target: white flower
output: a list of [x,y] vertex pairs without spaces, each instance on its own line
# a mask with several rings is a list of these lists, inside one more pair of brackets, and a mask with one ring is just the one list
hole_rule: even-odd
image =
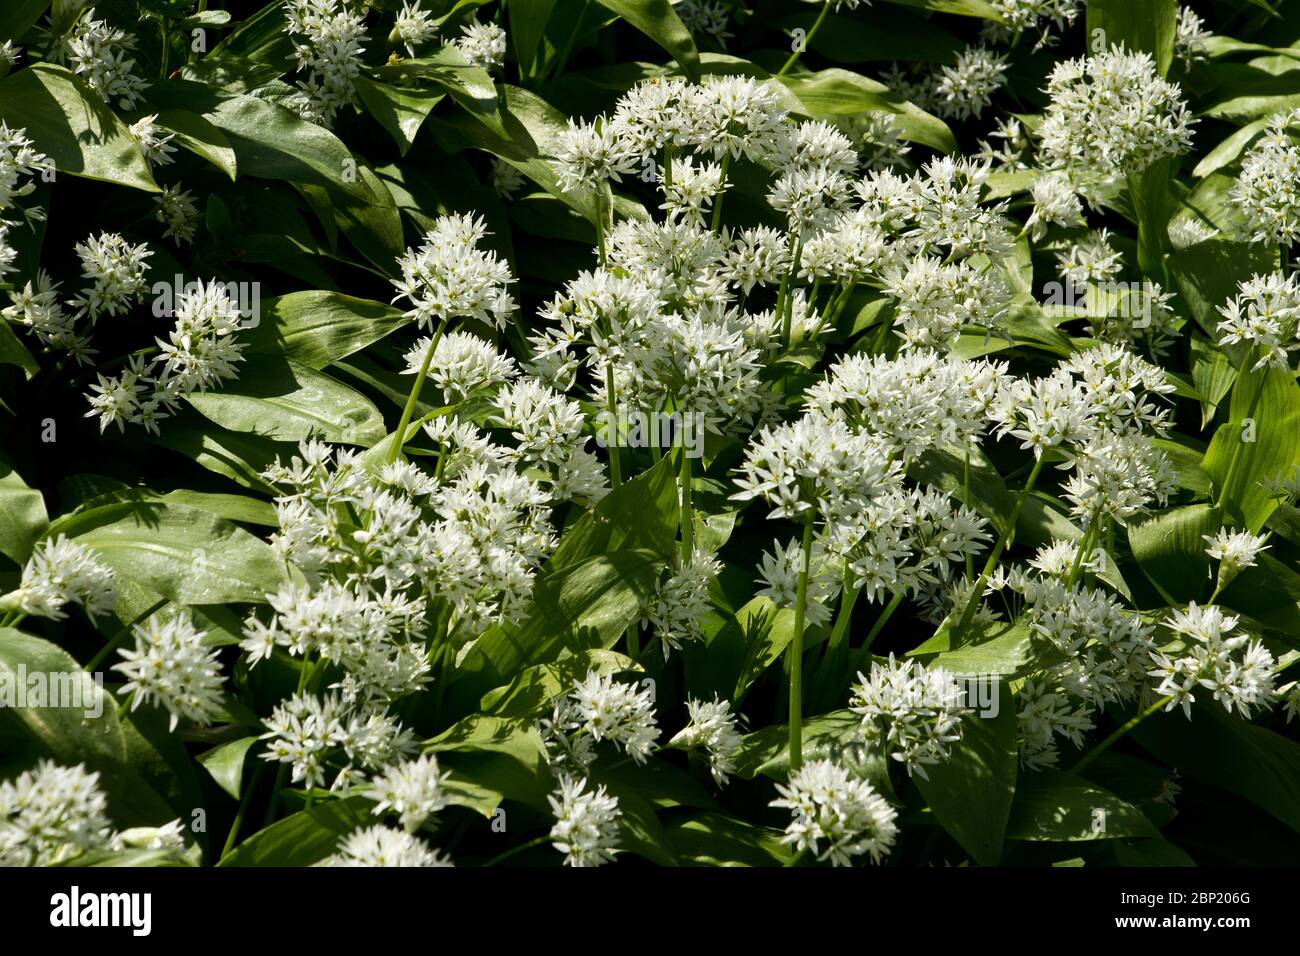
[[699,747],[703,747],[708,756],[711,773],[719,787],[725,785],[730,774],[735,772],[734,755],[739,748],[743,739],[738,730],[738,716],[732,712],[730,703],[716,698],[710,702],[689,698],[686,703],[689,719],[689,724],[671,739],[669,746],[690,750]]
[[858,169],[858,155],[850,139],[834,126],[823,121],[804,121],[790,128],[785,136],[777,140],[771,159],[776,168],[784,170],[821,168],[829,172],[851,177]]
[[664,202],[660,208],[667,210],[668,217],[703,226],[706,213],[716,198],[729,185],[723,180],[721,166],[716,163],[704,162],[697,166],[688,159],[679,159],[673,163],[671,184],[660,174],[664,195]]
[[1209,546],[1206,550],[1207,555],[1213,559],[1220,561],[1219,574],[1219,586],[1224,587],[1242,570],[1254,566],[1256,558],[1260,552],[1267,549],[1266,536],[1251,534],[1245,531],[1230,531],[1226,527],[1220,529],[1214,536],[1204,535],[1203,538]]
[[1031,242],[1037,243],[1046,235],[1048,224],[1054,224],[1069,228],[1084,225],[1081,200],[1066,175],[1059,173],[1047,173],[1036,178],[1030,190],[1034,203],[1034,209],[1026,224]]
[[135,648],[120,651],[123,662],[113,666],[127,678],[122,692],[133,695],[132,711],[143,702],[157,703],[170,713],[172,730],[182,717],[203,725],[210,725],[222,712],[222,675],[217,651],[204,644],[205,632],[196,629],[187,611],[164,618],[156,615],[135,628]]
[[192,242],[199,222],[199,213],[190,192],[181,188],[179,184],[164,187],[155,200],[157,207],[155,218],[166,226],[163,233],[164,238],[173,238],[178,245]]
[[504,328],[515,306],[507,288],[512,279],[508,265],[494,253],[477,248],[477,243],[487,233],[483,218],[468,214],[455,214],[438,218],[418,249],[409,249],[398,260],[403,279],[393,281],[401,296],[413,303],[407,314],[423,328],[431,325],[434,319],[445,320],[461,317],[475,318]]
[[1081,284],[1110,281],[1115,278],[1123,268],[1122,255],[1109,244],[1110,233],[1107,229],[1091,231],[1082,241],[1070,244],[1065,252],[1057,254],[1057,260],[1063,275],[1073,282]]
[[32,770],[24,772],[11,781],[0,782],[0,867],[50,866],[68,861],[89,850],[106,849],[112,845],[113,833],[107,814],[107,800],[99,785],[99,773],[90,773],[83,765],[61,766],[44,759]]
[[927,668],[912,660],[895,662],[892,652],[887,663],[874,662],[869,677],[858,673],[859,683],[854,687],[849,709],[862,716],[863,733],[868,741],[881,741],[888,755],[906,766],[909,775],[914,772],[928,779],[925,766],[939,764],[947,758],[950,744],[961,739],[961,717],[966,712],[964,688],[954,674],[940,667]]
[[165,133],[155,122],[158,118],[158,114],[150,114],[128,127],[132,135],[137,141],[147,161],[152,164],[161,165],[171,165],[174,161],[171,155],[176,152],[176,147],[171,144],[175,133]]
[[565,854],[565,864],[576,867],[599,866],[613,861],[615,854],[619,851],[618,842],[619,834],[618,821],[621,815],[616,797],[607,794],[603,784],[592,791],[587,791],[588,781],[584,778],[573,778],[561,776],[557,791],[547,798],[557,819],[549,834],[556,851]]
[[788,274],[792,255],[789,239],[779,230],[764,226],[745,228],[735,236],[725,267],[729,283],[737,287],[747,296],[756,285],[775,285]]
[[93,6],[78,19],[71,35],[60,52],[67,60],[74,72],[83,76],[89,86],[108,104],[115,100],[122,110],[131,110],[136,108],[148,83],[134,73],[135,60],[127,55],[135,46],[135,38],[126,31],[94,18],[95,11]]
[[1212,689],[1214,698],[1231,713],[1235,709],[1243,718],[1250,718],[1253,708],[1268,709],[1275,701],[1274,658],[1261,642],[1236,631],[1239,617],[1225,614],[1217,605],[1199,607],[1193,601],[1185,611],[1174,611],[1165,623],[1169,630],[1185,639],[1186,655],[1174,658],[1153,650],[1151,658],[1155,665],[1149,674],[1159,680],[1156,693],[1170,698],[1166,711],[1180,705],[1189,719],[1193,697],[1197,685]]
[[1058,62],[1049,77],[1046,91],[1051,99],[1039,129],[1041,164],[1046,168],[1061,168],[1077,173],[1083,194],[1091,198],[1113,192],[1128,176],[1140,173],[1159,159],[1183,153],[1190,147],[1192,119],[1179,87],[1159,77],[1151,55],[1115,47],[1103,54]]
[[431,12],[420,8],[416,0],[406,0],[397,15],[393,30],[394,38],[405,46],[409,55],[414,57],[414,48],[437,34],[437,27],[430,22]]
[[1206,40],[1213,34],[1204,29],[1204,20],[1189,6],[1180,4],[1175,36],[1175,56],[1188,67],[1207,58]]
[[499,71],[503,68],[507,49],[507,34],[497,23],[472,20],[462,27],[462,36],[454,44],[471,64],[489,72]]
[[132,245],[117,233],[101,233],[76,246],[75,250],[81,261],[84,277],[93,280],[93,285],[71,301],[80,313],[88,314],[92,323],[102,314],[119,315],[142,299],[147,289],[145,274],[146,261],[152,254],[146,244]]
[[705,551],[695,547],[689,560],[657,585],[653,599],[643,612],[642,623],[648,623],[654,633],[661,641],[664,655],[666,660],[670,649],[680,649],[682,643],[700,640],[703,636],[704,619],[711,608],[708,591],[713,581],[722,570],[722,564]]
[[[429,368],[429,377],[444,394],[445,400],[450,404],[459,404],[473,394],[510,380],[518,374],[514,361],[496,350],[491,344],[468,332],[453,332],[443,336],[436,347]],[[418,373],[432,340],[430,336],[422,336],[406,354],[406,374]]]
[[771,806],[789,808],[793,819],[787,827],[782,842],[793,845],[797,851],[812,851],[820,861],[830,860],[836,866],[851,866],[854,858],[868,854],[876,864],[890,852],[897,835],[896,812],[867,781],[853,778],[847,771],[828,760],[817,760],[807,763],[790,777],[788,786],[776,786],[781,798],[771,802]]
[[[783,547],[779,541],[774,542],[774,551],[764,553],[759,565],[759,581],[765,586],[757,591],[756,597],[767,597],[779,608],[792,608],[796,605],[798,580],[803,566],[803,550],[798,539],[792,539]],[[805,619],[810,626],[819,626],[829,623],[833,613],[831,604],[838,595],[842,584],[840,571],[835,562],[826,555],[820,541],[814,539],[808,577],[805,588]]]
[[561,703],[562,711],[557,714],[556,726],[561,730],[588,734],[597,741],[609,740],[624,750],[638,763],[643,763],[653,752],[660,732],[655,720],[654,704],[649,687],[638,690],[634,686],[616,681],[612,675],[602,675],[593,669],[577,684]]
[[560,187],[567,192],[581,192],[603,188],[606,183],[620,181],[622,175],[631,172],[635,167],[636,152],[634,144],[622,135],[620,124],[601,117],[591,123],[580,123],[570,119],[567,127],[559,136],[552,164]]
[[335,854],[325,860],[321,865],[341,867],[446,867],[454,865],[440,851],[429,848],[422,840],[406,832],[381,825],[375,825],[368,828],[356,830],[341,841]]
[[362,42],[366,34],[363,14],[354,13],[344,0],[285,0],[286,30],[292,42],[299,69],[307,72],[307,79],[299,81],[298,107],[305,119],[331,127],[339,108],[355,101],[355,82],[361,71]]
[[1008,58],[978,46],[970,46],[959,55],[954,65],[941,67],[933,95],[944,118],[962,119],[979,116],[990,103],[993,95],[1006,83],[1004,75],[1008,65]]
[[443,786],[449,774],[440,770],[436,756],[427,753],[417,759],[393,765],[373,781],[371,798],[377,801],[373,812],[378,815],[390,812],[398,815],[403,826],[409,832],[416,832],[428,819],[448,805]]
[[746,76],[706,75],[696,95],[696,145],[720,159],[725,155],[737,158],[762,159],[771,154],[783,135],[786,114],[775,81],[762,81]]
[[113,570],[104,564],[92,550],[60,534],[54,540],[46,539],[38,543],[23,568],[20,586],[15,593],[18,608],[26,614],[59,620],[67,617],[61,606],[71,602],[82,604],[88,614],[94,617],[111,612],[116,602]]
[[[26,134],[26,129],[11,129],[5,122],[0,122],[0,214],[14,205],[16,199],[31,194],[35,189],[34,182],[22,182],[23,177],[33,176],[36,172],[49,167],[49,158],[36,150],[33,142]],[[39,210],[28,210],[28,218],[37,219],[42,217]]]
[[1266,367],[1289,368],[1291,352],[1300,347],[1298,321],[1300,314],[1300,286],[1295,273],[1285,276],[1275,272],[1262,276],[1256,275],[1238,284],[1238,296],[1217,309],[1225,317],[1218,323],[1219,345],[1223,346],[1246,343],[1252,355],[1257,349],[1261,355],[1252,367],[1256,369]]
[[1257,242],[1276,242],[1287,248],[1300,236],[1300,191],[1296,184],[1300,174],[1300,146],[1293,141],[1291,129],[1300,117],[1298,111],[1289,111],[1272,118],[1265,133],[1245,152],[1241,162],[1241,171],[1229,194],[1233,204],[1239,208],[1253,231],[1251,238]]

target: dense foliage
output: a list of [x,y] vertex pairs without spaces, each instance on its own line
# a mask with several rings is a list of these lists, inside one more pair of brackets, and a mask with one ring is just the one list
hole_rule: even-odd
[[1300,286],[1291,256],[1300,226],[1300,1],[1127,0],[381,0],[7,0],[0,21],[0,864],[279,865],[918,865],[1270,863],[1300,854],[1300,687],[1289,669],[1300,656]]

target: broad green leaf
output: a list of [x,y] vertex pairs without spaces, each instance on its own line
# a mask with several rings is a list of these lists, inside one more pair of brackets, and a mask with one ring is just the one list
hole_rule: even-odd
[[1220,238],[1213,238],[1172,252],[1166,261],[1178,293],[1202,331],[1214,341],[1218,340],[1217,326],[1222,317],[1217,308],[1237,294],[1239,284],[1255,274],[1264,274],[1276,268],[1277,253],[1262,245],[1233,242]]
[[547,24],[558,0],[512,0],[508,5],[508,35],[513,44],[515,53],[522,75],[527,76],[534,75],[539,57],[539,48],[542,44]]
[[263,302],[257,327],[241,335],[249,356],[261,354],[277,355],[312,369],[322,370],[334,362],[361,350],[409,322],[400,309],[383,303],[320,290],[310,290],[291,293]]
[[63,533],[95,551],[98,558],[123,577],[131,579],[180,604],[261,603],[286,580],[286,570],[269,545],[243,529],[210,512],[180,505],[151,502],[124,502],[91,509],[61,518],[51,526],[49,534]]
[[1230,390],[1237,376],[1237,370],[1224,351],[1202,336],[1192,335],[1190,340],[1191,372],[1202,408],[1201,428],[1205,429],[1213,419],[1220,403]]
[[969,503],[971,508],[989,521],[995,534],[1004,532],[1014,506],[1013,498],[1008,492],[1001,476],[978,448],[972,450],[968,467],[965,456],[946,449],[930,448],[914,460],[908,469],[912,477],[948,494],[954,501],[964,502],[965,490],[969,486]]
[[700,73],[700,63],[699,54],[693,38],[668,0],[595,0],[602,6],[620,16],[628,23],[651,39],[672,56],[691,79],[698,81]]
[[158,112],[157,124],[175,134],[174,139],[176,144],[207,160],[227,175],[232,181],[236,181],[238,168],[236,154],[225,135],[207,119],[191,111],[180,109],[169,109]]
[[383,439],[387,433],[378,409],[362,394],[325,374],[295,362],[286,362],[271,356],[248,359],[241,367],[239,380],[220,392],[192,393],[186,400],[204,416],[222,427],[235,432],[246,432],[279,441],[296,442],[312,437],[331,442],[369,446]]
[[1233,132],[1202,158],[1193,169],[1193,176],[1203,177],[1236,161],[1248,147],[1267,127],[1271,118],[1265,117],[1248,124]]
[[237,801],[241,798],[243,772],[250,750],[258,741],[257,736],[249,736],[224,743],[198,756],[197,760],[208,772],[220,788]]
[[814,74],[785,76],[780,79],[796,96],[809,116],[817,119],[840,120],[871,112],[888,112],[894,114],[904,137],[943,152],[956,151],[956,142],[951,131],[944,122],[894,93],[885,85],[848,70],[832,68]]
[[644,548],[662,555],[666,561],[673,553],[678,524],[676,480],[670,456],[665,456],[654,466],[608,494],[567,530],[542,571],[548,574],[596,555],[627,548]]
[[1139,743],[1161,761],[1177,767],[1180,773],[1239,795],[1261,807],[1300,833],[1300,744],[1280,734],[1228,714],[1218,702],[1207,700],[1193,705],[1191,720],[1187,720],[1180,710],[1148,718],[1133,730],[1132,734]]
[[40,491],[29,487],[4,459],[0,457],[0,552],[18,564],[22,564],[30,557],[34,543],[49,524],[43,497]]
[[[1007,682],[998,679],[994,684],[998,697],[990,702],[967,700],[973,711],[962,718],[962,738],[951,745],[949,758],[939,764],[925,767],[926,775],[916,772],[912,779],[941,825],[980,865],[993,866],[1000,861],[1004,836],[1016,789],[1018,757],[1018,719],[1016,705]],[[978,709],[985,703],[997,705]]]
[[394,81],[413,77],[426,78],[443,88],[467,115],[499,137],[511,133],[503,123],[498,92],[491,77],[484,69],[471,63],[456,46],[447,45],[428,57],[403,60],[398,63],[381,67],[377,72],[381,79]]
[[1024,676],[1046,665],[1036,651],[1033,633],[1024,625],[999,622],[971,628],[974,640],[958,642],[950,629],[945,625],[932,637],[908,652],[908,656],[917,658],[928,666],[941,666],[957,674],[972,675],[999,675],[1009,679]]
[[639,665],[628,656],[605,649],[593,649],[564,654],[555,662],[527,668],[517,674],[511,682],[484,695],[479,703],[482,714],[500,717],[540,716],[553,699],[566,693],[592,671],[603,675],[629,671],[639,671]]
[[998,20],[1000,16],[995,8],[985,0],[885,0],[885,2],[934,12]]
[[394,138],[403,157],[408,152],[430,111],[445,98],[445,92],[406,87],[401,87],[359,76],[356,81],[358,94],[364,107]]
[[282,867],[310,866],[319,863],[334,853],[341,840],[354,830],[375,822],[370,810],[375,805],[366,798],[354,796],[343,799],[327,801],[307,810],[296,812],[252,835],[219,861],[218,866],[229,867],[261,866]]
[[58,172],[154,192],[159,192],[140,147],[126,126],[83,80],[66,69],[49,63],[37,63],[0,80],[0,118],[12,129],[25,128],[36,149],[48,156]]
[[153,84],[148,91],[149,102],[157,109],[182,109],[197,113],[223,133],[236,156],[239,170],[246,175],[258,178],[312,184],[341,190],[363,200],[376,200],[360,176],[356,175],[358,163],[344,144],[330,132],[303,119],[287,108],[257,97],[225,93],[191,81],[177,79]]
[[650,600],[665,561],[662,555],[641,549],[623,549],[585,559],[537,580],[527,619],[522,625],[494,625],[472,644],[461,663],[448,693],[454,710],[476,706],[482,694],[507,682],[523,668],[556,660],[562,651],[612,647],[626,629],[638,620],[641,608]]
[[511,718],[473,713],[423,745],[423,751],[437,754],[440,766],[444,766],[452,773],[447,787],[453,801],[490,817],[502,800],[509,799],[524,803],[538,810],[550,811],[546,798],[550,788],[550,777],[545,746],[534,718]]
[[1211,504],[1194,504],[1163,511],[1142,522],[1129,524],[1128,537],[1133,556],[1146,575],[1169,601],[1179,603],[1202,598],[1210,582],[1210,559],[1206,556],[1203,535],[1213,535],[1223,525],[1223,513]]
[[[893,792],[888,773],[888,759],[873,745],[868,743],[863,736],[860,716],[847,709],[843,709],[812,717],[805,717],[802,723],[803,760],[829,759],[844,766],[858,776],[867,780],[885,795],[892,798]],[[745,780],[760,775],[784,782],[789,774],[789,745],[788,724],[774,724],[744,736],[734,755],[737,776]]]
[[1177,0],[1146,0],[1141,4],[1126,0],[1087,0],[1086,28],[1090,44],[1097,35],[1094,31],[1101,30],[1105,49],[1122,44],[1130,50],[1151,53],[1161,75],[1166,74],[1172,64],[1178,13]]
[[1206,453],[1203,467],[1213,480],[1216,493],[1227,515],[1253,532],[1258,532],[1277,504],[1269,489],[1270,482],[1291,477],[1295,465],[1300,462],[1300,389],[1289,369],[1270,368],[1241,371],[1232,390],[1229,420],[1217,430]]
[[252,490],[269,494],[274,490],[260,475],[277,457],[286,458],[296,449],[294,443],[278,442],[256,435],[222,429],[193,412],[187,412],[170,421],[161,435],[150,437],[154,443],[189,457],[203,467]]
[[1050,768],[1020,777],[1005,836],[1010,839],[1031,841],[1072,842],[1138,837],[1157,838],[1160,833],[1139,810],[1110,792],[1070,773]]
[[785,866],[793,862],[794,854],[790,847],[782,843],[783,831],[756,826],[738,819],[714,813],[700,813],[683,820],[679,819],[665,825],[665,836],[678,858],[687,864],[697,866]]
[[41,17],[49,6],[52,0],[7,0],[5,7],[0,10],[0,41],[11,39],[17,42]]

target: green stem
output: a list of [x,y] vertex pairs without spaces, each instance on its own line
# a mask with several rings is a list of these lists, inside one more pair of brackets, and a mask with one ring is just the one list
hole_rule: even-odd
[[1016,523],[1024,504],[1036,481],[1047,456],[1044,451],[1036,460],[1009,516],[1007,527],[990,554],[967,604],[959,623],[959,630],[969,626],[979,605],[983,590],[989,576],[1006,547],[1010,544],[1014,537]]
[[605,231],[606,218],[604,197],[605,193],[605,184],[601,184],[597,191],[596,202],[598,263],[603,268],[606,263],[606,254]]
[[130,632],[133,627],[149,617],[168,603],[168,599],[163,598],[154,604],[140,614],[130,622],[122,625],[109,641],[105,645],[85,666],[85,671],[92,674],[113,651]]
[[803,43],[791,55],[777,73],[778,77],[785,75],[798,61],[802,53],[811,43],[826,17],[831,6],[832,0],[826,0],[815,22],[805,37]]
[[388,451],[386,462],[391,463],[396,460],[407,439],[406,433],[434,354],[449,321],[445,316],[440,322],[437,330],[428,347],[404,408],[391,446]]
[[241,828],[250,806],[252,797],[268,765],[263,761],[259,760],[255,768],[252,778],[243,794],[235,817],[225,842],[219,859],[224,860],[231,852],[235,846]]
[[663,151],[663,184],[665,189],[670,188],[673,184],[673,177],[672,173],[674,154],[674,150],[671,143],[665,143]]
[[1078,774],[1092,763],[1115,743],[1123,737],[1144,720],[1165,706],[1173,699],[1170,695],[1161,698],[1137,715],[1126,722],[1087,754],[1071,769],[1071,773]]
[[[1226,495],[1233,484],[1240,465],[1242,448],[1244,443],[1241,439],[1240,426],[1247,420],[1253,419],[1266,384],[1267,376],[1267,369],[1261,377],[1247,413],[1241,421],[1237,423],[1238,434],[1232,448],[1229,470],[1219,491],[1215,504],[1216,508],[1222,508]],[[1249,367],[1254,356],[1255,349],[1253,345],[1247,354],[1243,368]]]
[[[622,485],[621,454],[619,443],[619,438],[616,427],[616,436],[614,441],[609,443],[608,447],[610,463],[611,483],[612,487],[616,489]],[[605,369],[606,401],[607,414],[611,423],[617,423],[616,410],[616,396],[612,363],[607,360]]]
[[683,568],[690,562],[693,549],[693,518],[692,461],[683,440],[681,447],[681,461],[679,478],[680,494],[681,558]]
[[550,834],[538,837],[505,851],[497,856],[492,858],[482,865],[485,867],[490,867],[495,866],[511,858],[528,850],[544,844],[550,841]]
[[855,669],[860,669],[869,661],[871,648],[876,638],[901,603],[903,597],[903,593],[896,593],[891,599],[873,625],[859,651],[859,657]]
[[721,166],[721,174],[718,193],[715,198],[712,212],[711,227],[712,231],[716,233],[720,231],[722,208],[731,157],[730,151],[723,155]]
[[792,774],[798,771],[802,764],[802,677],[803,631],[806,612],[807,589],[812,545],[815,510],[810,508],[805,516],[802,543],[801,566],[797,585],[794,626],[788,652],[790,686],[789,691],[789,730],[788,734],[789,770]]

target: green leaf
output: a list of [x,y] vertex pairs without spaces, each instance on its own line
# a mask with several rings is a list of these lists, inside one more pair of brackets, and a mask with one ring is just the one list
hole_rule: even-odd
[[419,130],[433,108],[445,98],[446,93],[407,87],[400,87],[359,76],[356,80],[357,91],[364,107],[393,137],[397,144],[401,155],[405,156],[414,142]]
[[1229,421],[1217,430],[1206,453],[1203,466],[1214,482],[1219,502],[1229,516],[1252,532],[1258,532],[1277,505],[1268,488],[1269,482],[1290,477],[1294,467],[1300,460],[1300,390],[1290,370],[1269,367],[1261,370],[1244,370],[1239,374],[1232,390]]
[[220,392],[192,393],[186,400],[206,418],[231,431],[251,433],[278,441],[295,442],[314,437],[331,442],[369,446],[383,439],[387,433],[380,413],[370,400],[357,391],[325,374],[295,362],[286,362],[268,355],[249,359],[241,367],[239,380]]
[[155,108],[188,110],[199,114],[224,134],[235,154],[240,172],[258,178],[311,184],[338,189],[364,200],[376,199],[356,172],[357,162],[344,144],[330,132],[304,120],[292,111],[269,101],[246,95],[224,93],[199,83],[177,79],[153,84],[148,90],[148,99]]
[[246,355],[277,355],[311,369],[322,370],[334,362],[361,350],[409,322],[400,309],[383,303],[322,290],[307,290],[269,299],[262,303],[258,326],[240,337],[247,347]]
[[1222,317],[1217,308],[1237,294],[1239,284],[1255,274],[1264,274],[1276,268],[1277,254],[1263,245],[1232,242],[1218,237],[1172,252],[1166,261],[1180,297],[1203,332],[1216,342],[1218,338],[1217,326]]
[[678,858],[687,864],[695,866],[786,866],[793,862],[794,854],[790,847],[782,843],[783,831],[756,826],[735,818],[713,813],[698,813],[686,819],[677,819],[664,826],[665,836]]
[[[851,65],[871,61],[912,61],[924,63],[949,64],[964,48],[963,42],[933,21],[923,21],[913,14],[877,7],[868,18],[852,13],[828,14],[820,30],[808,40],[809,49],[832,61]],[[818,8],[810,6],[806,12],[780,18],[775,25],[788,32],[792,28],[800,27],[807,31],[819,14]]]
[[1203,177],[1236,161],[1253,141],[1267,128],[1272,117],[1263,117],[1236,130],[1222,141],[1202,158],[1193,169],[1193,176]]
[[842,120],[873,112],[888,112],[894,114],[904,137],[943,152],[956,151],[956,141],[946,123],[897,95],[884,85],[848,70],[833,68],[812,74],[781,77],[781,81],[795,94],[809,117],[831,121]]
[[175,143],[211,163],[223,172],[234,182],[237,178],[237,157],[227,138],[216,126],[200,115],[184,109],[169,109],[158,112],[156,121],[158,125],[174,133]]
[[29,487],[4,459],[0,457],[0,552],[20,565],[30,557],[34,543],[47,527],[48,519],[41,491]]
[[1121,43],[1130,50],[1151,53],[1161,76],[1166,75],[1172,63],[1179,5],[1175,0],[1146,0],[1141,4],[1126,0],[1087,0],[1086,28],[1090,44],[1097,35],[1094,31],[1101,30],[1106,50]]
[[[867,780],[887,797],[894,796],[888,773],[888,762],[884,754],[863,739],[861,717],[849,710],[843,709],[812,717],[805,717],[802,722],[804,762],[814,759],[830,759],[844,766],[860,777]],[[789,772],[789,745],[788,724],[774,724],[745,736],[733,756],[738,778],[749,779],[762,775],[785,782]]]
[[0,118],[12,129],[24,128],[38,150],[47,155],[59,172],[153,192],[159,191],[138,143],[114,113],[82,79],[64,68],[46,63],[37,63],[0,80]]
[[991,866],[1000,862],[1004,837],[1016,789],[1018,757],[1018,719],[1016,707],[1008,683],[1000,680],[995,684],[998,694],[995,711],[989,714],[976,710],[962,718],[962,738],[951,745],[950,757],[939,765],[925,767],[927,776],[915,773],[913,780],[941,825],[980,865]]
[[222,744],[204,753],[197,758],[221,789],[238,801],[241,797],[243,772],[250,750],[258,741],[257,736],[249,736]]
[[17,41],[38,21],[50,4],[51,0],[8,0],[4,9],[0,10],[0,42],[9,39]]
[[479,698],[488,691],[507,682],[523,668],[556,660],[562,651],[612,647],[627,628],[638,620],[641,608],[650,600],[665,561],[662,555],[642,549],[622,549],[574,563],[536,580],[532,602],[524,625],[494,625],[475,641],[461,662],[449,691],[453,711],[464,713],[478,704]]
[[1236,794],[1256,804],[1293,829],[1300,833],[1300,744],[1275,732],[1229,715],[1218,702],[1207,701],[1194,704],[1190,722],[1178,711],[1152,717],[1138,725],[1131,733],[1142,746],[1160,760],[1177,767],[1180,773]]
[[699,54],[693,38],[668,0],[596,0],[599,4],[620,16],[628,23],[651,39],[675,59],[689,78],[698,82],[700,74],[700,63]]
[[968,482],[965,456],[946,449],[930,448],[915,459],[908,469],[913,478],[947,494],[959,502],[963,501],[965,488],[968,483],[970,491],[970,505],[975,511],[988,520],[996,533],[1000,534],[1004,532],[1014,506],[1013,500],[998,472],[978,448],[971,449]]
[[940,666],[959,674],[986,675],[999,675],[1009,678],[1022,677],[1046,665],[1036,651],[1032,633],[1024,624],[997,623],[973,626],[965,634],[975,639],[959,642],[945,624],[936,634],[908,653],[908,657],[916,657],[927,666]]
[[663,556],[666,562],[673,553],[678,524],[676,479],[670,456],[664,456],[656,465],[611,492],[567,529],[543,570],[545,575],[596,555],[623,549],[647,549]]
[[354,830],[362,827],[373,821],[371,810],[373,803],[366,798],[356,796],[338,800],[332,800],[290,815],[253,835],[243,842],[216,865],[224,867],[268,866],[279,867],[309,866],[320,862],[332,854],[341,840]]
[[1209,582],[1210,559],[1205,554],[1206,544],[1202,536],[1215,534],[1223,524],[1223,513],[1211,504],[1194,504],[1161,512],[1142,522],[1130,524],[1128,531],[1130,547],[1134,558],[1147,576],[1171,603],[1183,603],[1201,598]]
[[207,511],[179,505],[144,502],[125,502],[90,509],[61,518],[50,527],[49,534],[64,533],[91,549],[117,574],[133,580],[180,604],[261,603],[286,580],[286,570],[269,545],[241,528]]
[[381,67],[377,72],[382,79],[389,80],[417,77],[429,79],[444,89],[469,117],[497,135],[510,135],[503,122],[497,89],[490,75],[480,67],[473,64],[457,47],[448,44],[429,57],[402,60],[398,63]]
[[12,365],[23,369],[25,380],[30,380],[41,368],[26,346],[6,321],[0,319],[0,365]]
[[508,5],[509,33],[522,76],[534,76],[547,23],[558,0],[513,0]]
[[1020,777],[1006,833],[1009,839],[1032,841],[1071,842],[1136,837],[1159,838],[1159,832],[1139,810],[1110,792],[1070,773],[1053,768]]

